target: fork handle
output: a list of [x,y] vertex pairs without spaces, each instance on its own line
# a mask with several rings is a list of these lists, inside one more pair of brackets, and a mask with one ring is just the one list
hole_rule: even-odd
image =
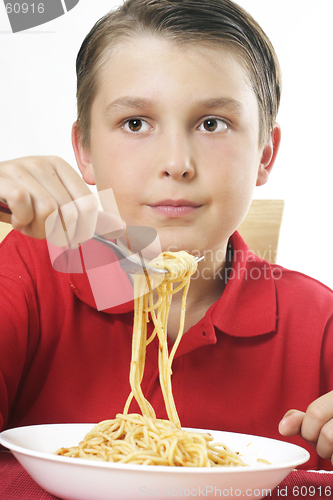
[[12,213],[5,199],[0,198],[0,212],[6,213],[8,214],[12,214]]

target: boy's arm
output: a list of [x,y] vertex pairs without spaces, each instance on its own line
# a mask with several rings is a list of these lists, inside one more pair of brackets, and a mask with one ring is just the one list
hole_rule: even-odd
[[293,436],[298,434],[314,446],[319,456],[325,459],[330,459],[333,465],[333,390],[320,397],[310,404],[305,413],[297,410],[289,410],[284,416],[279,425],[279,432],[285,436]]
[[[0,270],[0,315],[1,319],[0,338],[0,430],[7,426],[9,420],[12,412],[15,405],[16,399],[27,370],[39,341],[39,325],[37,313],[37,305],[32,293],[30,284],[28,283],[27,276],[22,273],[21,279],[2,275],[2,270]],[[1,257],[4,257],[5,252],[1,246]],[[18,268],[20,264],[17,260]]]
[[[5,199],[13,215],[0,212],[0,221],[12,223],[13,227],[28,236],[40,239],[45,238],[45,222],[50,214],[67,204],[74,208],[69,218],[72,217],[72,233],[76,235],[81,226],[81,236],[84,241],[84,230],[94,231],[94,227],[89,227],[89,219],[96,221],[92,213],[98,211],[96,202],[79,206],[72,201],[92,194],[90,190],[75,170],[62,159],[54,156],[38,156],[0,162],[0,198]],[[0,262],[0,316],[1,320],[0,337],[0,429],[6,425],[16,404],[16,400],[38,342],[38,309],[33,285],[29,284],[30,274],[26,272],[19,260],[15,261],[15,253],[2,243]],[[78,223],[79,215],[82,222]],[[62,234],[64,228],[60,227]],[[87,196],[91,200],[93,196]],[[87,239],[92,236],[88,234]]]

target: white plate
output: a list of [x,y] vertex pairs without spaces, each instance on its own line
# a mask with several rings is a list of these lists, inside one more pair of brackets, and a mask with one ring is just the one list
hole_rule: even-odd
[[[50,424],[23,427],[6,430],[0,434],[0,443],[10,449],[26,470],[39,485],[52,494],[66,500],[138,500],[150,498],[204,497],[208,498],[231,497],[242,497],[259,499],[268,494],[288,475],[291,470],[309,459],[309,453],[304,449],[295,445],[271,439],[248,435],[217,431],[210,431],[215,441],[222,442],[240,454],[249,467],[196,468],[118,464],[57,456],[53,453],[59,448],[77,445],[94,424]],[[264,465],[257,462],[258,457],[269,461],[272,465]]]

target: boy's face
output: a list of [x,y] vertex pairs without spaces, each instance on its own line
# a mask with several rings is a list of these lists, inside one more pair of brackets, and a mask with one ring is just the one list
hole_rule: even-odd
[[163,250],[186,250],[193,252],[224,248],[229,237],[243,220],[251,201],[254,185],[266,182],[265,166],[261,161],[263,150],[259,148],[259,121],[257,100],[247,78],[247,73],[233,54],[223,48],[210,48],[199,45],[180,46],[155,36],[121,42],[101,72],[98,91],[91,112],[91,138],[89,151],[81,151],[79,163],[86,183],[96,183],[98,190],[113,188],[120,214],[127,224],[149,226],[157,229]]

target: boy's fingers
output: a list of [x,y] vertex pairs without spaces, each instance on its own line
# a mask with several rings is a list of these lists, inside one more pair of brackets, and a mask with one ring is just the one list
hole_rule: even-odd
[[305,414],[304,419],[302,426],[302,436],[307,440],[311,442],[316,442],[318,439],[322,428],[327,422],[333,418],[333,391],[322,396],[311,403],[308,407]]
[[289,410],[282,419],[279,424],[279,432],[284,436],[295,436],[301,432],[302,423],[305,415],[305,413],[297,410]]
[[322,396],[310,404],[306,411],[302,425],[301,433],[303,438],[310,442],[317,442],[317,452],[324,458],[330,458],[333,452],[333,391],[332,391]]
[[125,224],[118,215],[104,212],[98,210],[98,204],[93,194],[87,196],[71,202],[52,213],[45,221],[46,237],[49,243],[55,246],[60,247],[64,246],[73,247],[92,238],[95,233],[101,235],[106,238],[114,239],[123,234],[125,230]]
[[66,162],[60,158],[51,156],[53,157],[36,157],[24,159],[18,166],[22,168],[21,177],[24,181],[25,186],[31,190],[36,204],[39,202],[39,197],[43,202],[43,196],[44,192],[53,198],[57,202],[57,206],[61,207],[77,199],[91,194],[91,192],[78,173]]
[[62,220],[67,232],[71,245],[77,245],[91,238],[95,231],[98,212],[98,204],[92,193],[88,195],[77,199],[61,207],[60,209],[62,216]]
[[[75,224],[75,232],[69,231],[71,244],[76,245],[90,239],[96,233],[110,239],[118,238],[124,231],[125,225],[120,216],[114,195],[112,189],[108,189],[99,192],[98,195],[91,193],[89,195],[78,198],[64,207],[61,207],[61,212],[63,217],[63,221],[68,231],[68,223],[74,229]],[[102,207],[104,211],[98,209]],[[76,212],[76,221],[75,218],[75,210]]]
[[[23,167],[17,166],[16,173],[20,181],[16,189],[21,194],[17,198],[16,203],[11,202],[11,193],[6,195],[8,204],[12,211],[12,223],[14,228],[20,230],[25,234],[37,238],[45,238],[45,220],[50,214],[58,209],[58,207],[71,201],[71,197],[61,182],[56,175],[53,179],[46,171],[43,180],[38,179]],[[26,200],[23,199],[25,194]]]
[[78,199],[91,194],[91,190],[89,188],[84,182],[78,172],[71,167],[66,161],[61,158],[57,157],[50,157],[50,162],[55,169],[60,180],[64,185],[71,196],[72,200]]
[[[60,208],[60,212],[54,213],[49,219],[47,225],[47,239],[57,246],[62,246],[64,238],[64,230],[66,230],[66,239],[71,245],[75,245],[91,237],[93,233],[93,229],[96,223],[98,206],[90,190],[76,171],[66,162],[61,158],[54,156],[43,159],[49,163],[48,175],[46,177],[44,172],[37,168],[34,172],[35,178],[46,187],[57,203]],[[50,233],[50,228],[53,218],[55,218],[53,229]]]
[[30,236],[41,238],[45,237],[44,223],[47,216],[58,208],[58,204],[70,201],[70,196],[52,168],[50,168],[47,158],[32,158],[31,157],[1,163],[1,176],[0,180],[1,190],[1,195],[7,202],[12,214],[11,222],[15,228]]
[[325,459],[331,459],[333,464],[333,421],[332,419],[326,423],[321,429],[317,443],[316,450],[319,456]]
[[[12,212],[11,222],[14,228],[20,230],[25,234],[37,238],[45,238],[45,220],[53,213],[57,211],[59,207],[69,205],[66,211],[69,232],[69,236],[73,237],[77,231],[77,220],[79,213],[85,215],[85,210],[90,216],[91,212],[91,203],[86,204],[78,210],[75,205],[70,205],[75,198],[81,198],[91,194],[90,190],[75,170],[60,157],[29,157],[1,163],[0,194],[7,202]],[[54,226],[55,233],[60,232],[58,227]],[[8,216],[0,218],[9,222]]]
[[[100,201],[105,213],[98,218],[99,208],[97,200],[79,175],[68,163],[56,156],[47,157],[28,157],[0,163],[0,197],[5,198],[12,212],[11,222],[14,228],[29,236],[37,238],[47,238],[48,242],[56,246],[75,246],[91,238],[98,227],[99,231],[110,234],[113,239],[124,232],[124,224],[120,217],[112,189],[100,192]],[[7,214],[5,219],[9,222]]]
[[288,411],[279,424],[279,432],[285,436],[293,436],[298,434],[315,447],[317,452],[322,458],[331,459],[333,464],[333,391],[322,396],[309,405],[305,413],[295,410]]
[[12,216],[7,214],[6,217],[2,217],[1,220],[12,223],[15,228],[23,227],[31,223],[34,218],[34,211],[31,197],[27,189],[10,178],[0,177],[0,198],[5,199],[13,215]]

